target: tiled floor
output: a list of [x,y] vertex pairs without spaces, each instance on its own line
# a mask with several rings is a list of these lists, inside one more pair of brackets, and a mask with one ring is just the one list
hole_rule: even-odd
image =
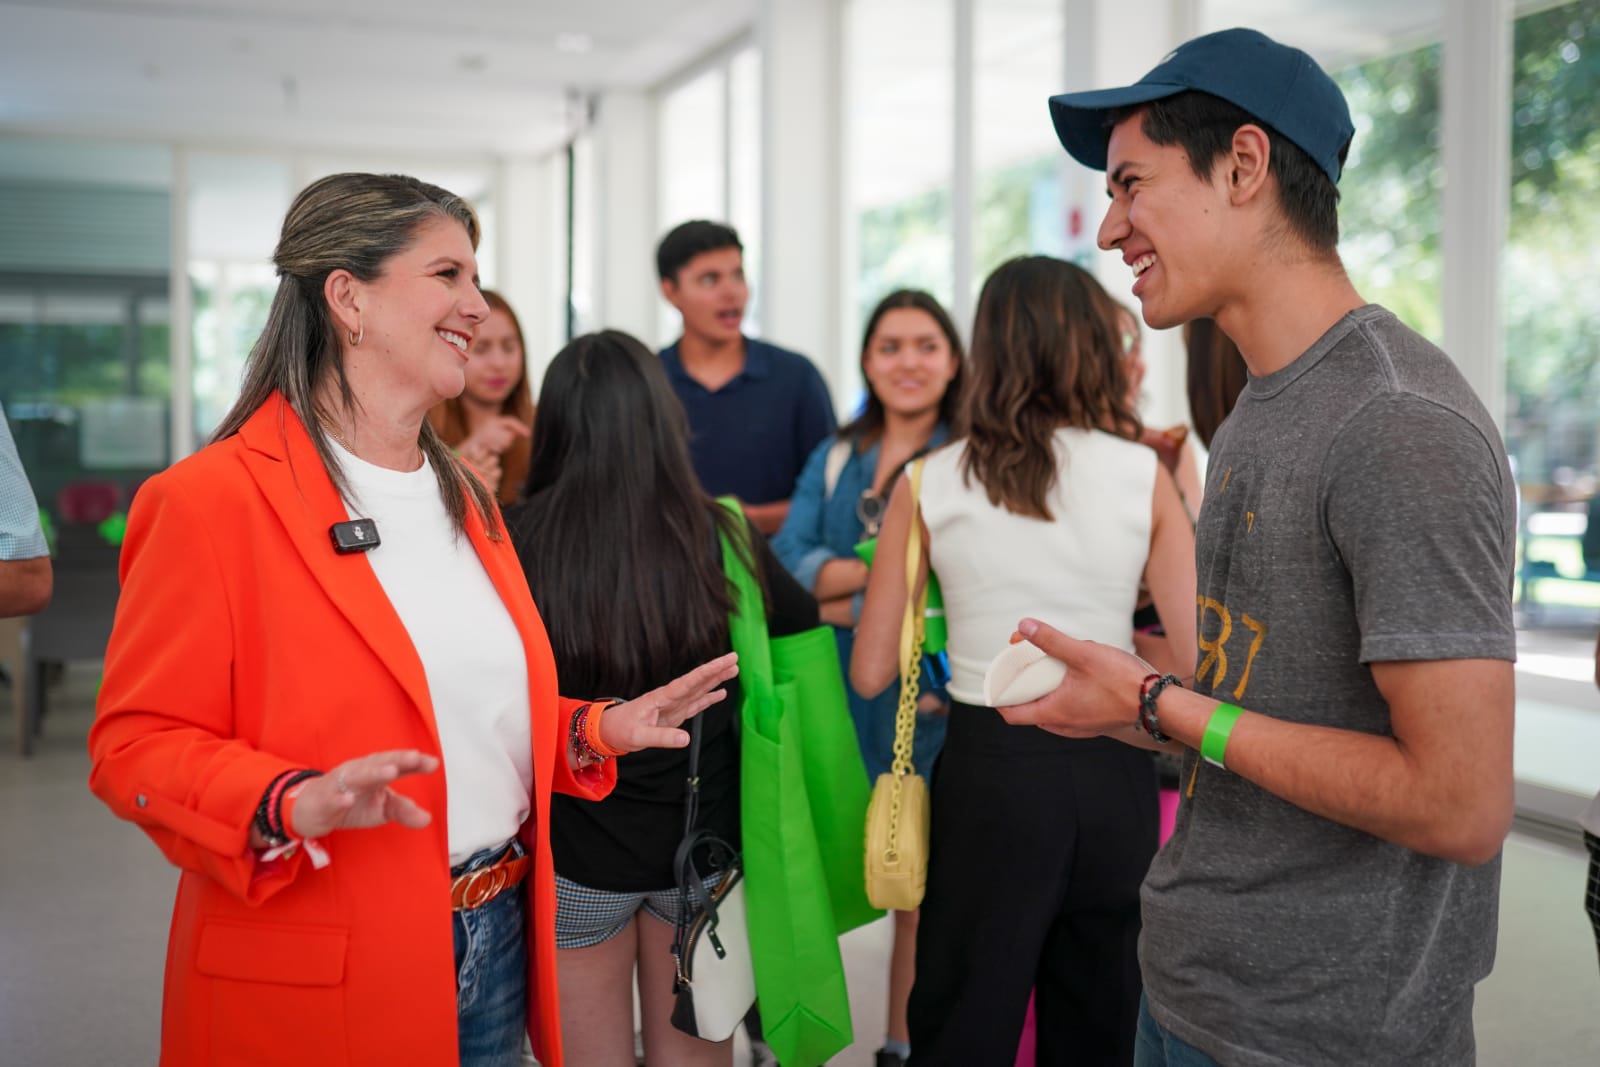
[[[155,1063],[163,952],[174,874],[143,835],[112,818],[85,788],[88,768],[83,743],[94,676],[73,671],[35,759],[23,762],[8,748],[0,752],[0,1065],[10,1067],[123,1067]],[[1574,848],[1514,833],[1506,850],[1497,968],[1479,990],[1477,1021],[1481,1063],[1490,1067],[1593,1067],[1600,1062],[1600,963],[1581,905],[1584,860]],[[843,1067],[866,1067],[882,1036],[888,925],[882,921],[844,939],[858,1044],[831,1061]],[[1600,769],[1600,747],[1586,747],[1584,766]]]

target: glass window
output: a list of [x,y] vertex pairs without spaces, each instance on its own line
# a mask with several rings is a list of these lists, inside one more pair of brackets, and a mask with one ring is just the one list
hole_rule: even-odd
[[[974,11],[974,163],[975,177],[973,304],[987,274],[1008,258],[1029,253],[1067,255],[1063,169],[1067,158],[1057,145],[1044,116],[1044,100],[1062,89],[1065,22],[1061,0],[979,0]],[[964,319],[965,307],[955,310]]]
[[1435,44],[1369,59],[1333,72],[1349,103],[1356,132],[1340,184],[1341,257],[1357,288],[1369,301],[1385,305],[1403,321],[1438,344],[1443,340],[1440,248],[1442,171],[1440,161],[1440,44]]
[[724,66],[717,66],[666,93],[661,100],[658,139],[658,153],[660,178],[658,208],[663,231],[684,221],[699,218],[722,220],[727,216],[726,179],[725,111],[728,73]]
[[[728,221],[730,217],[729,193],[729,67],[723,63],[666,92],[661,98],[658,119],[658,164],[657,239],[682,222],[697,219]],[[666,343],[678,336],[682,324],[675,310],[663,300],[658,307],[658,336]],[[742,68],[741,95],[749,92],[750,67]],[[759,94],[741,101],[739,107],[759,106]],[[756,257],[746,254],[746,270]]]
[[139,482],[167,465],[169,457],[170,328],[169,295],[172,160],[169,152],[143,146],[0,138],[0,395],[21,459],[51,528],[77,520],[100,522],[106,505],[124,510]]
[[1507,402],[1505,431],[1522,494],[1518,603],[1520,610],[1516,755],[1518,779],[1586,797],[1600,787],[1594,753],[1600,745],[1600,720],[1594,716],[1594,632],[1600,616],[1600,336],[1600,307],[1592,285],[1600,267],[1600,0],[1581,0],[1526,15],[1514,23],[1509,227],[1501,277]]
[[188,269],[193,295],[192,345],[195,447],[201,447],[238,397],[245,359],[263,329],[278,284],[271,258],[293,193],[288,163],[263,157],[196,154],[189,159]]
[[848,163],[846,178],[847,224],[853,227],[855,290],[852,311],[858,324],[885,294],[899,287],[924,288],[948,306],[952,304],[952,172],[954,95],[954,13],[950,0],[852,0],[846,14],[846,76],[850,106],[845,122]]
[[763,218],[762,214],[761,59],[758,50],[751,46],[734,55],[729,63],[728,220],[740,235],[744,248],[744,268],[750,288],[750,300],[746,310],[744,329],[749,336],[760,336],[761,289],[760,282]]

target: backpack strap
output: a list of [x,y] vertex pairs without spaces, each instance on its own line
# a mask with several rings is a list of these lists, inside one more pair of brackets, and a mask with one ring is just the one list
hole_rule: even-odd
[[839,438],[830,448],[826,457],[824,473],[824,503],[831,498],[841,476],[843,470],[849,459],[853,444],[849,439]]

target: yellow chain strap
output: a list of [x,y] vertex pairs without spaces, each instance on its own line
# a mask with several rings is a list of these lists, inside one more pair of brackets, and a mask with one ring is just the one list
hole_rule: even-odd
[[925,621],[926,587],[916,593],[921,551],[921,537],[919,505],[923,460],[919,459],[909,469],[911,512],[906,551],[906,576],[907,596],[900,636],[900,686],[894,738],[888,840],[884,855],[884,864],[892,866],[898,862],[898,833],[900,821],[902,782],[912,771],[913,742]]

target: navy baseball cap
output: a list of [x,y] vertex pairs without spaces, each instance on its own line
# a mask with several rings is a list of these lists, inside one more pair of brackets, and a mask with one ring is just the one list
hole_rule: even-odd
[[1051,114],[1060,141],[1071,156],[1089,168],[1105,171],[1110,132],[1106,117],[1112,110],[1148,103],[1191,90],[1205,92],[1234,104],[1302,149],[1336,184],[1340,178],[1343,154],[1355,132],[1345,98],[1335,82],[1305,52],[1279,43],[1257,31],[1239,28],[1204,35],[1182,44],[1135,84],[1129,87],[1063,94],[1049,98]]

